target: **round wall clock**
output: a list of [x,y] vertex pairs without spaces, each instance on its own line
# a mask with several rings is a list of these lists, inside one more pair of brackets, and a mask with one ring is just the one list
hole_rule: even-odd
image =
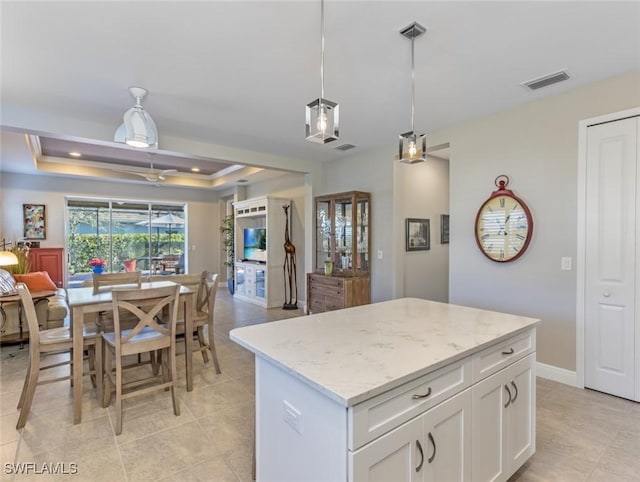
[[516,260],[525,252],[531,240],[533,229],[533,219],[530,211],[526,204],[510,190],[508,189],[509,179],[505,174],[496,178],[494,182],[498,189],[492,192],[490,196],[482,205],[477,213],[475,225],[475,236],[478,245],[483,254],[491,260],[497,262],[508,262]]

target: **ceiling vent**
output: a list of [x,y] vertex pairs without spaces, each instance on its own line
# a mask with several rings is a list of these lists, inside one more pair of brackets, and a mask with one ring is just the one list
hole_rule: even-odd
[[346,151],[355,148],[356,146],[352,144],[343,144],[334,148],[337,150],[344,151]]
[[568,80],[570,77],[566,71],[567,70],[560,70],[562,71],[555,72],[536,79],[531,80],[520,84],[531,90],[537,90],[562,81]]

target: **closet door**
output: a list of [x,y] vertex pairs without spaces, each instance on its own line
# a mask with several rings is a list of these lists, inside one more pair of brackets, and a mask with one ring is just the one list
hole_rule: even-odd
[[635,330],[639,330],[636,309],[638,287],[637,273],[638,258],[637,247],[640,243],[637,226],[640,209],[638,154],[638,117],[588,127],[587,141],[586,194],[586,242],[585,345],[585,386],[625,398],[634,399],[635,391],[635,371],[639,369],[635,362]]

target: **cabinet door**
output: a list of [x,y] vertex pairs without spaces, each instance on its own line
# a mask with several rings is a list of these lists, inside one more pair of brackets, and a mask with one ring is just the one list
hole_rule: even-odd
[[63,287],[63,264],[62,260],[63,252],[63,248],[35,248],[30,251],[30,257],[31,271],[46,271],[52,280],[59,288]]
[[535,362],[535,355],[532,354],[509,367],[509,385],[512,390],[512,401],[506,409],[506,414],[508,418],[508,450],[507,454],[509,466],[509,474],[514,473],[535,451],[535,380],[533,367]]
[[235,269],[235,293],[241,296],[246,296],[246,284],[245,269],[244,265],[236,264]]
[[472,402],[473,406],[472,427],[472,480],[477,481],[495,481],[506,480],[507,476],[505,464],[506,448],[506,432],[504,411],[510,398],[505,387],[509,380],[507,369],[503,370],[489,377],[472,387]]
[[427,454],[423,441],[423,417],[420,416],[404,424],[354,452],[349,452],[349,482],[423,482],[427,463]]
[[472,396],[471,389],[467,389],[425,413],[424,417],[425,435],[424,441],[425,473],[425,480],[437,482],[444,481],[451,482],[471,480],[471,424]]

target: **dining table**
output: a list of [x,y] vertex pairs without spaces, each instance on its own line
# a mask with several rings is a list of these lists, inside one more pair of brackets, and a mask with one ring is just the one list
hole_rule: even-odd
[[[143,282],[140,286],[134,285],[121,285],[115,286],[111,289],[94,293],[93,287],[72,288],[67,291],[67,300],[71,310],[70,325],[73,343],[73,367],[72,371],[73,391],[73,412],[74,424],[80,423],[82,418],[83,362],[83,326],[85,321],[89,321],[90,317],[85,317],[86,314],[108,311],[112,311],[112,290],[136,288],[142,290],[177,285],[171,281],[154,281],[152,282]],[[181,285],[179,294],[180,302],[184,302],[185,333],[193,333],[193,298],[195,291],[187,286]],[[193,337],[185,336],[185,348],[187,391],[193,391],[192,355],[193,347]],[[96,366],[97,374],[97,391],[98,399],[102,401],[102,379],[103,375],[101,366]]]

